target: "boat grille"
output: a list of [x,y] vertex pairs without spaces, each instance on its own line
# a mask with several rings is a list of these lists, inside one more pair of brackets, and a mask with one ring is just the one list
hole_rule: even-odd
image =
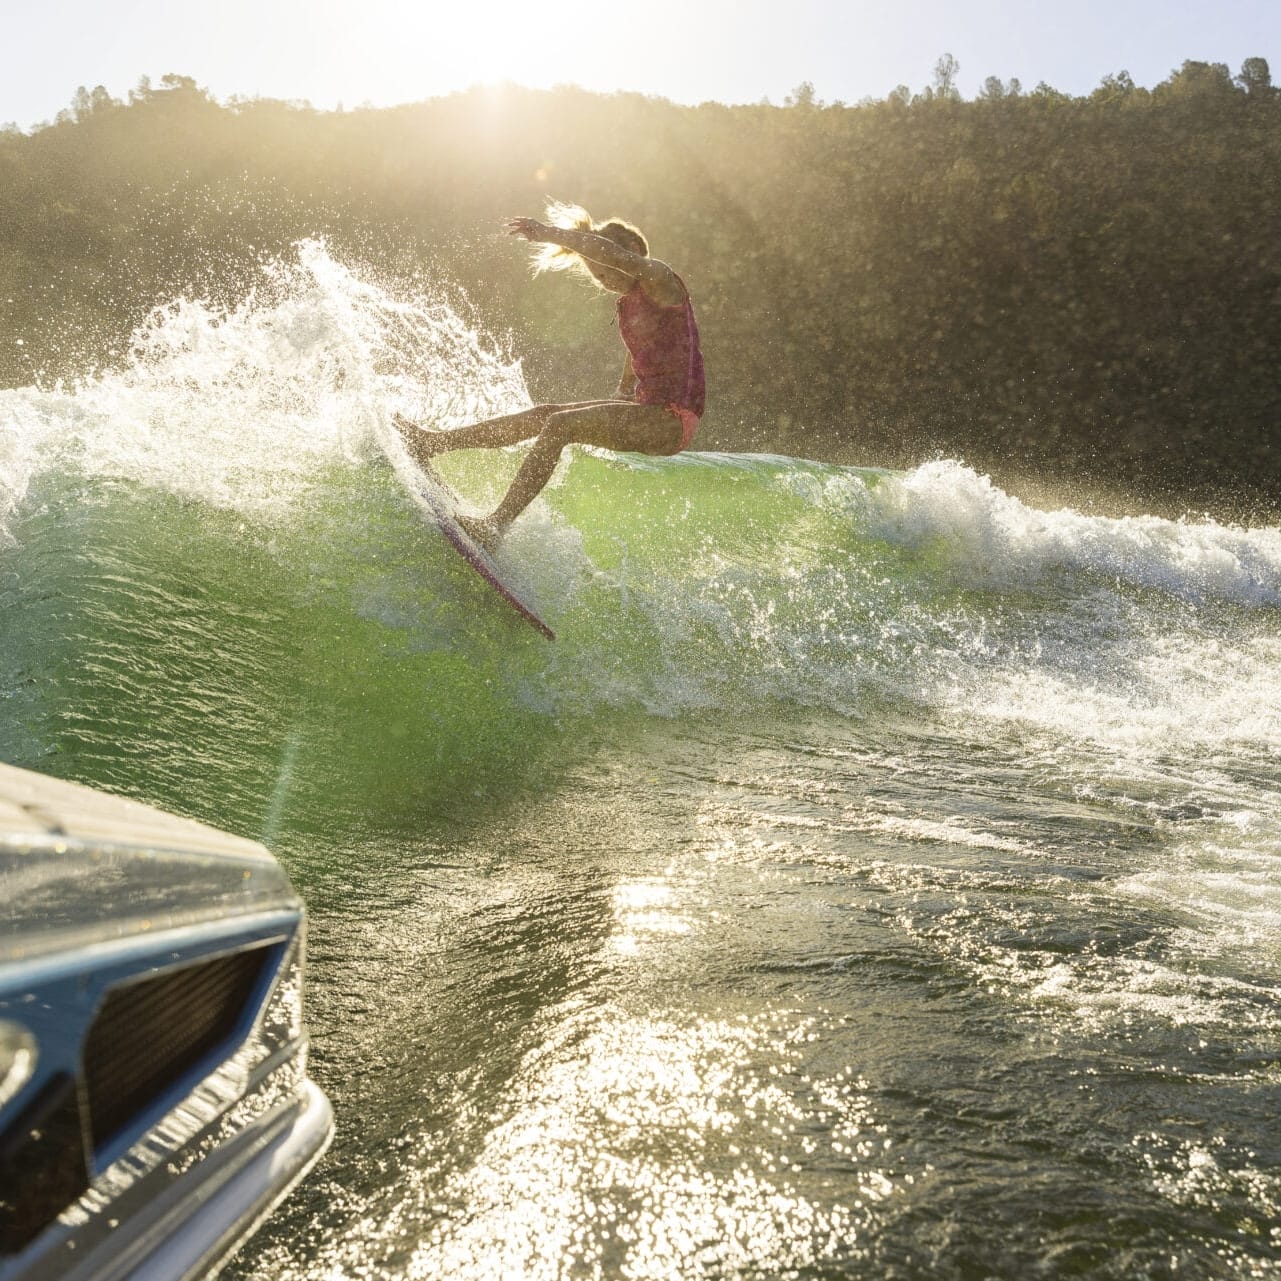
[[245,1020],[247,1008],[272,952],[270,947],[260,946],[134,979],[110,990],[94,1018],[83,1046],[83,1078],[92,1146],[96,1151],[122,1132],[140,1114],[154,1105],[231,1037]]
[[108,989],[81,1042],[80,1073],[58,1072],[0,1133],[0,1257],[20,1251],[89,1187],[91,1154],[98,1157],[97,1168],[113,1157],[102,1153],[107,1144],[131,1143],[231,1054],[261,1005],[267,971],[274,965],[280,949],[268,942],[131,977]]

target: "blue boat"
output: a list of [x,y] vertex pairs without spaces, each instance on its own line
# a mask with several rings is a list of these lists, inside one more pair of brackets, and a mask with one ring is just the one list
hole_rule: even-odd
[[305,913],[282,868],[262,845],[93,790],[0,764],[0,1281],[193,1278],[215,1272],[319,1158],[333,1133],[332,1109],[307,1074],[307,1037],[302,1013]]

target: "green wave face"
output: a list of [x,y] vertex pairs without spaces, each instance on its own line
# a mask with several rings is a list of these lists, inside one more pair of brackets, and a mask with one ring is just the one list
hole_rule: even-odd
[[[373,442],[394,410],[444,428],[529,403],[518,366],[484,343],[448,305],[362,280],[310,243],[233,314],[175,302],[138,332],[130,368],[68,388],[0,392],[5,451],[0,452],[0,757],[139,795],[271,841],[283,827],[334,826],[373,806],[410,823],[428,807],[463,815],[481,799],[532,787],[596,736],[629,733],[657,718],[704,713],[762,720],[799,707],[847,716],[937,716],[1155,748],[1242,733],[1263,753],[1281,741],[1274,617],[1281,577],[1281,532],[1029,509],[955,462],[895,474],[772,457],[696,453],[667,460],[570,450],[552,485],[513,531],[500,556],[503,570],[557,630],[553,645],[522,623],[420,518]],[[495,502],[520,459],[517,451],[448,455],[440,469],[479,505]],[[1256,716],[1242,728],[1240,698],[1252,698]]]

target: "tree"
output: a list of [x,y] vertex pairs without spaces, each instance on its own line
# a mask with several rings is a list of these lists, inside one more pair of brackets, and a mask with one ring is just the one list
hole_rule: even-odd
[[1032,97],[1045,101],[1059,103],[1068,101],[1070,96],[1055,88],[1042,79],[1036,86],[1032,92]]
[[810,81],[806,80],[798,84],[784,100],[784,106],[789,107],[798,107],[807,108],[818,107],[822,105],[821,101],[817,98],[814,84]]
[[175,95],[192,96],[206,98],[208,93],[198,86],[194,78],[174,73],[168,73],[161,77],[162,92],[171,93]]
[[1090,95],[1093,101],[1122,101],[1136,92],[1136,86],[1128,70],[1122,70],[1117,73],[1104,75],[1097,89]]
[[935,64],[933,87],[935,97],[952,100],[960,100],[960,93],[956,83],[960,68],[959,62],[949,53],[944,53]]
[[1180,69],[1158,87],[1159,91],[1175,94],[1180,97],[1228,97],[1236,92],[1227,65],[1223,63],[1211,63],[1194,60],[1185,60]]
[[1022,93],[1022,87],[1020,81],[1016,78],[1012,78],[1004,84],[997,76],[989,76],[985,80],[978,96],[980,100],[989,101],[997,101],[1007,98],[1019,98]]
[[71,107],[71,114],[77,122],[83,121],[95,113],[120,105],[117,100],[113,99],[105,87],[99,83],[91,92],[84,85],[78,86],[73,96]]
[[1250,57],[1243,62],[1240,73],[1235,82],[1242,87],[1251,98],[1266,98],[1272,95],[1273,89],[1268,61],[1262,57]]

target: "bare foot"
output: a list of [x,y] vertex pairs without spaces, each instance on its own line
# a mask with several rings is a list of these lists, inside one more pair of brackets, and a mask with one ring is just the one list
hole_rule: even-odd
[[420,463],[425,461],[444,451],[445,446],[442,438],[447,434],[421,427],[399,413],[394,413],[392,417],[393,424],[399,432],[411,456]]
[[505,529],[493,523],[491,519],[459,514],[455,518],[458,524],[469,537],[485,550],[492,554],[502,539]]

